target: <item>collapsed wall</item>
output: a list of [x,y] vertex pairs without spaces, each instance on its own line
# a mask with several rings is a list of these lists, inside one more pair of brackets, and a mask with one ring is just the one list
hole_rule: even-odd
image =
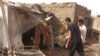
[[67,17],[72,17],[70,18],[74,19],[75,8],[75,4],[73,3],[71,4],[43,4],[41,5],[42,7],[45,11],[49,11],[55,14],[55,16],[61,21],[65,21],[63,20]]
[[57,17],[62,23],[66,17],[70,17],[74,23],[78,18],[90,18],[91,14],[91,10],[90,10],[85,7],[78,4],[74,2],[69,2],[67,3],[60,3],[56,4],[58,3],[46,4],[40,4],[45,11],[49,11],[55,14],[56,18]]
[[[90,19],[91,15],[91,10],[90,10],[85,7],[78,4],[74,2],[69,2],[67,3],[59,3],[45,4],[40,4],[45,11],[49,11],[53,13],[57,18],[65,27],[66,29],[66,25],[64,23],[65,18],[70,17],[72,21],[72,22],[76,22],[78,18],[79,19],[80,18],[85,20],[85,24],[87,27],[89,29],[91,28],[91,17]],[[61,39],[65,39],[66,33],[65,35],[59,36],[58,35],[59,40],[58,38],[57,42],[65,42]],[[62,46],[63,43],[58,43]],[[88,29],[88,31],[89,33],[90,31]],[[63,31],[63,28],[62,29]]]
[[95,37],[96,40],[100,40],[98,39],[99,37],[100,32],[99,34],[100,30],[100,16],[94,16],[96,17],[92,17],[93,21],[92,26],[93,30],[92,28],[92,37]]
[[[10,6],[8,6],[8,21],[9,25],[8,23],[9,31],[9,36],[11,39],[9,40],[12,40],[11,43],[14,48],[16,48],[23,47],[22,38],[22,34],[26,33],[27,35],[27,31],[29,35],[30,35],[34,34],[32,33],[31,34],[28,32],[31,32],[30,30],[38,25],[42,23],[47,22],[52,26],[53,32],[56,32],[52,34],[54,34],[58,33],[60,28],[63,26],[60,22],[55,16],[53,13],[50,13],[48,17],[48,12],[46,12],[43,10],[42,10],[41,6],[40,6],[36,4],[22,4],[18,3],[18,4],[15,3],[14,5]],[[45,18],[51,17],[49,16],[53,16],[52,17],[50,20],[46,21]],[[43,32],[39,33],[39,32],[35,32],[35,34],[43,34]],[[39,31],[40,28],[40,30],[44,27],[39,27],[38,31]],[[45,28],[44,33],[46,30]],[[34,38],[32,35],[31,37],[29,38],[33,37]],[[46,35],[45,33],[44,36]],[[12,24],[14,25],[11,25]]]

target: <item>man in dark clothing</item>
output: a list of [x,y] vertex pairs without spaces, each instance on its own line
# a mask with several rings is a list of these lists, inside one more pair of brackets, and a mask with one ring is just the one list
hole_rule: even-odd
[[83,48],[83,46],[81,38],[81,34],[79,28],[79,27],[81,24],[81,20],[80,19],[76,22],[78,23],[71,23],[71,19],[70,18],[66,18],[65,20],[67,25],[68,25],[68,40],[66,42],[65,47],[68,48],[69,48],[69,56],[74,56],[75,51],[77,51],[80,56],[85,56]]

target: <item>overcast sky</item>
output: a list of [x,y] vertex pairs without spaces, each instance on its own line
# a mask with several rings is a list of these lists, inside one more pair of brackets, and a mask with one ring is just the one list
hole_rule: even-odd
[[59,3],[66,2],[77,2],[77,3],[82,5],[83,6],[87,7],[88,9],[92,10],[92,15],[95,15],[100,14],[100,1],[98,0],[6,0],[9,1],[17,2],[28,3],[44,3],[42,2],[46,3],[50,3],[55,2]]

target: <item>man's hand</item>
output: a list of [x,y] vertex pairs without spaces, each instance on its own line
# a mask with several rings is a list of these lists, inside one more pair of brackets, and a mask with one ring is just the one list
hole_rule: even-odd
[[67,43],[66,45],[65,43],[65,47],[67,50],[69,45]]
[[71,41],[71,31],[68,31],[68,36],[66,36],[67,38],[66,45],[65,43],[65,47],[67,50],[69,46],[69,42]]

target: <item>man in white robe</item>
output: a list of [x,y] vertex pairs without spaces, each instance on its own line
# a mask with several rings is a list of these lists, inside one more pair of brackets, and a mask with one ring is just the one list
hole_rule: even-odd
[[85,25],[84,24],[78,28],[80,28],[81,36],[81,38],[84,45],[86,42],[86,35],[87,29]]

